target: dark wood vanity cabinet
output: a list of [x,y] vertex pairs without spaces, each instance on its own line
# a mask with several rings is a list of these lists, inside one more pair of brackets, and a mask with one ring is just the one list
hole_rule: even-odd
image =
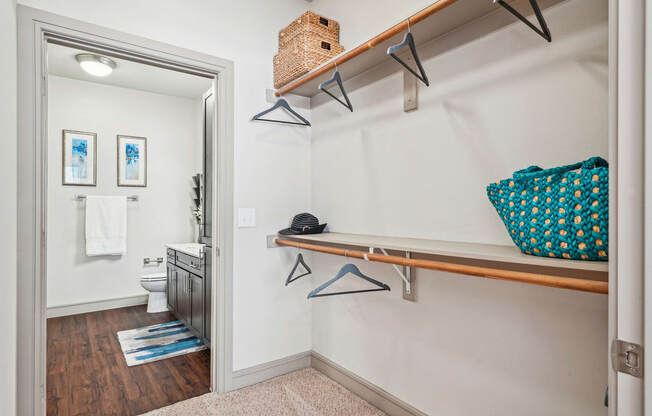
[[202,259],[182,253],[168,248],[167,277],[168,286],[167,291],[167,304],[171,312],[197,335],[209,344],[210,340],[210,284],[206,284],[208,279],[204,277],[206,270],[205,263]]

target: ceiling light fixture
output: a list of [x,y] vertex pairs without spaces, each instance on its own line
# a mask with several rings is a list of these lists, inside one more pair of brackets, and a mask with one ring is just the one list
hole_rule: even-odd
[[76,60],[84,71],[91,75],[99,77],[104,77],[109,75],[117,65],[115,61],[107,57],[87,53],[79,54],[75,56]]

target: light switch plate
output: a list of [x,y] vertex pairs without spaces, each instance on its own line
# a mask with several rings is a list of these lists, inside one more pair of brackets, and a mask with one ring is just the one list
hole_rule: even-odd
[[242,228],[249,227],[255,227],[256,223],[256,215],[255,208],[238,208],[238,227]]

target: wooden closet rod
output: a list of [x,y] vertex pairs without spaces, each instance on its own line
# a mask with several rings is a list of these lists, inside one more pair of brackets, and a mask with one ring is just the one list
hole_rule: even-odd
[[303,77],[283,87],[275,93],[277,97],[290,91],[314,79],[328,71],[335,68],[336,65],[340,65],[371,49],[408,28],[408,20],[412,26],[459,0],[440,0],[418,12],[375,37],[342,55],[325,65],[317,68],[314,72],[309,73]]
[[413,259],[337,248],[297,242],[278,238],[274,241],[279,245],[295,247],[307,250],[348,257],[363,259],[385,263],[447,272],[523,283],[603,294],[608,294],[608,282],[553,276],[542,274],[522,272],[492,268],[472,266],[428,260]]

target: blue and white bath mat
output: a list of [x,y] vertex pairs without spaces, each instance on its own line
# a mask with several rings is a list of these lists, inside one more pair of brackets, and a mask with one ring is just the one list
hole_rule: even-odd
[[185,354],[202,350],[207,348],[203,341],[192,334],[188,328],[180,321],[174,321],[166,323],[130,330],[119,331],[117,335],[128,366],[138,365]]

